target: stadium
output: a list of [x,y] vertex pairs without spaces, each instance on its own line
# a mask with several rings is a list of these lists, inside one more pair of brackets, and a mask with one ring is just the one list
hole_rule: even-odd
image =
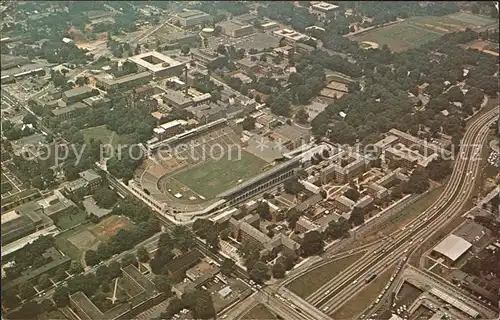
[[229,126],[226,119],[216,121],[185,132],[163,141],[151,140],[146,146],[148,155],[135,172],[133,180],[129,181],[129,187],[141,198],[158,211],[180,222],[187,222],[197,217],[205,217],[228,206],[242,202],[279,184],[292,176],[301,165],[300,157],[295,157],[290,160],[284,157],[277,165],[265,160],[254,153],[249,152],[237,133]]

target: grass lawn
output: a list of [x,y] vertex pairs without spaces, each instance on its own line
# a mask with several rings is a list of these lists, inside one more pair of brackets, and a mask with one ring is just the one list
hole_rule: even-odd
[[262,172],[262,169],[267,163],[259,158],[244,151],[243,151],[240,159],[235,158],[230,160],[225,157],[218,161],[210,160],[174,174],[173,178],[185,185],[197,193],[207,198],[211,198],[224,191],[238,184],[238,179],[247,180]]
[[70,257],[74,260],[79,261],[83,254],[83,252],[69,241],[68,239],[72,236],[78,233],[92,225],[92,223],[89,223],[68,231],[61,233],[55,237],[55,244],[57,248]]
[[114,132],[107,129],[105,125],[101,126],[82,129],[81,131],[84,136],[85,142],[87,145],[92,137],[95,140],[100,140],[104,144],[110,144],[116,147],[120,142],[120,136]]
[[84,211],[79,209],[78,213],[74,214],[70,214],[64,215],[57,219],[58,220],[54,223],[62,230],[66,230],[81,223],[84,223],[88,214]]
[[382,289],[386,286],[396,267],[392,267],[380,275],[370,284],[363,289],[359,293],[355,294],[355,301],[347,301],[342,307],[329,316],[333,319],[354,319],[374,301],[380,293]]
[[353,36],[352,39],[358,42],[368,41],[378,43],[380,48],[385,44],[391,49],[396,52],[404,51],[416,47],[440,37],[440,36],[446,32],[441,31],[441,32],[415,25],[415,24],[405,21],[406,22],[397,23],[386,27],[378,28]]
[[241,319],[250,320],[256,320],[254,319],[264,320],[277,319],[276,317],[265,305],[259,304],[251,309],[249,312],[244,315]]
[[336,260],[315,269],[291,282],[287,287],[290,290],[299,296],[305,298],[316,291],[322,286],[336,276],[342,271],[357,261],[363,256],[365,252],[361,252],[351,256]]

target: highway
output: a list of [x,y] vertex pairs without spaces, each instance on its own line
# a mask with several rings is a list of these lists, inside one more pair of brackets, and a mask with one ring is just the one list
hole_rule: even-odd
[[364,279],[373,274],[379,274],[407,255],[407,252],[421,242],[426,240],[458,214],[471,193],[473,185],[469,180],[477,171],[479,166],[479,160],[477,156],[480,151],[478,147],[484,144],[490,124],[495,120],[498,110],[494,109],[479,117],[470,123],[463,138],[459,156],[455,162],[453,172],[445,189],[435,203],[402,229],[395,232],[382,243],[376,251],[371,252],[369,257],[361,260],[344,271],[305,300],[323,310],[327,308],[330,313],[336,310],[365,286]]
[[[346,301],[362,289],[365,285],[363,280],[372,274],[379,274],[395,262],[406,256],[408,251],[418,243],[426,240],[458,214],[471,193],[473,186],[467,179],[469,174],[477,172],[480,160],[474,158],[478,151],[476,146],[484,144],[490,126],[499,110],[495,109],[478,118],[468,127],[461,146],[459,157],[455,162],[453,173],[444,191],[432,206],[421,214],[405,228],[394,232],[392,236],[394,240],[382,245],[378,251],[374,251],[371,258],[362,261],[354,266],[340,279],[336,279],[315,293],[312,297],[308,297],[308,302],[323,309],[327,306],[331,313],[336,310]],[[355,266],[359,271],[352,271]],[[332,292],[325,296],[327,290]]]

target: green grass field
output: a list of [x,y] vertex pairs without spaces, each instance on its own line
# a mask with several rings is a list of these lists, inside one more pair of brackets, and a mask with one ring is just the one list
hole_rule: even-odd
[[54,223],[62,230],[66,230],[70,228],[86,221],[87,214],[85,211],[79,210],[77,214],[70,214],[64,215],[57,219],[58,220]]
[[385,44],[389,46],[393,51],[398,52],[414,48],[438,38],[443,34],[463,30],[468,27],[473,29],[491,25],[495,23],[494,19],[464,12],[460,12],[441,17],[436,16],[416,17],[409,18],[402,22],[368,31],[351,37],[351,39],[360,42],[366,41],[378,43],[380,48]]
[[277,319],[275,315],[264,305],[260,304],[258,304],[242,317],[241,319],[248,320],[253,320],[257,319],[262,320],[266,320]]
[[386,44],[391,50],[397,52],[404,51],[416,47],[440,37],[445,32],[440,32],[424,28],[405,21],[403,22],[380,28],[368,31],[352,37],[352,40],[359,42],[367,41],[379,44],[379,48]]
[[218,161],[210,160],[179,172],[173,175],[172,178],[178,181],[191,189],[198,194],[206,198],[210,198],[238,184],[238,180],[247,180],[255,176],[260,173],[267,163],[253,155],[243,151],[240,159],[235,158],[230,160],[225,157]]
[[55,243],[56,247],[71,258],[71,259],[79,261],[83,254],[83,252],[77,247],[71,243],[68,239],[74,235],[82,231],[93,224],[90,223],[89,224],[83,225],[74,229],[61,233],[55,237]]
[[100,140],[104,144],[110,144],[116,147],[120,142],[120,136],[114,132],[109,130],[104,126],[93,127],[80,130],[84,136],[85,142],[87,145],[92,137],[95,140]]
[[331,262],[313,270],[291,282],[287,287],[290,290],[299,296],[305,298],[316,291],[322,286],[339,274],[341,272],[360,259],[364,255],[364,251],[356,254],[337,260]]

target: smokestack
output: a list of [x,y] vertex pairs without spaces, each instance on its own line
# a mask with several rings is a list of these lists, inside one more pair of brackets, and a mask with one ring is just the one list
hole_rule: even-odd
[[188,69],[186,65],[184,69],[185,73],[185,97],[188,97]]

